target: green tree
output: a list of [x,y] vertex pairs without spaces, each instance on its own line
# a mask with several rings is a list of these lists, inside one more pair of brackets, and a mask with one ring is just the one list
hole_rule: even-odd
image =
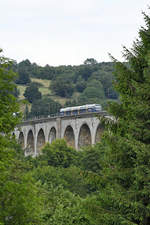
[[40,217],[41,204],[38,199],[38,188],[35,184],[34,181],[29,173],[26,173],[25,164],[19,159],[18,150],[19,148],[11,134],[15,127],[19,121],[19,117],[14,116],[13,113],[18,112],[19,108],[17,101],[13,94],[15,86],[14,82],[15,76],[11,69],[12,62],[8,59],[0,55],[0,224],[7,225],[13,225],[38,224],[42,224],[42,221]]
[[66,78],[64,78],[64,75],[63,77],[59,77],[55,80],[53,80],[50,87],[55,94],[60,96],[63,97],[71,97],[73,93],[74,89],[74,86],[71,80]]
[[11,225],[42,224],[41,214],[42,208],[42,199],[39,195],[39,189],[37,185],[35,185],[35,181],[32,177],[32,174],[28,172],[28,174],[24,169],[28,167],[20,160],[19,160],[15,149],[11,139],[10,141],[4,137],[0,137],[1,144],[0,145],[1,150],[0,153],[0,173],[1,177],[0,182],[0,222],[5,225]]
[[40,73],[40,77],[41,79],[45,79],[52,80],[54,76],[55,72],[53,67],[50,67],[49,65],[45,65],[47,66],[41,68]]
[[[110,67],[110,70],[107,71],[107,67],[106,69],[105,67],[95,72],[93,72],[89,80],[89,81],[94,80],[101,82],[101,83],[103,87],[106,98],[109,98],[116,99],[118,96],[117,92],[114,90],[113,85],[114,78],[113,73],[114,69]],[[109,70],[109,67],[108,68]]]
[[61,165],[56,167],[49,165],[47,165],[47,160],[42,160],[44,159],[37,158],[37,161],[35,158],[33,164],[37,166],[37,168],[33,170],[33,176],[37,181],[42,183],[42,185],[47,185],[50,189],[52,185],[55,188],[59,186],[61,186],[66,190],[68,190],[73,193],[80,196],[80,197],[84,197],[91,193],[95,187],[91,181],[91,175],[89,175],[86,171],[79,168],[79,165],[75,166],[70,166],[64,169]]
[[86,87],[86,83],[85,80],[83,80],[81,76],[79,76],[76,83],[76,89],[78,92],[82,92]]
[[91,171],[95,173],[100,173],[100,172],[102,168],[100,164],[100,159],[102,155],[102,153],[99,149],[99,144],[94,145],[96,146],[85,148],[84,151],[80,152],[80,163],[81,168],[85,171]]
[[34,102],[34,101],[42,98],[41,92],[39,91],[37,85],[35,83],[31,83],[26,89],[24,93],[24,97],[31,103]]
[[30,77],[31,68],[31,64],[29,60],[25,60],[21,62],[20,62],[17,67],[17,71],[19,75],[19,76],[16,81],[17,84],[21,84],[25,85],[30,83],[31,82]]
[[12,94],[17,98],[19,97],[20,93],[19,89],[16,87],[15,87]]
[[97,64],[98,62],[93,58],[87,58],[84,62],[84,64],[87,64],[85,65],[90,64]]
[[42,150],[43,154],[40,157],[41,160],[47,161],[47,164],[56,167],[62,167],[66,168],[75,163],[76,162],[76,158],[77,154],[75,150],[71,147],[66,145],[68,144],[62,139],[58,139],[55,141],[51,143],[53,144],[49,144],[49,142]]
[[88,87],[84,90],[83,95],[87,97],[88,99],[91,98],[98,98],[103,99],[104,97],[104,92],[102,88],[101,90],[100,86],[98,90],[98,88],[94,88],[93,86],[89,87]]
[[89,65],[87,64],[83,65],[80,65],[76,70],[76,74],[77,78],[79,76],[81,76],[86,82],[88,79],[95,70],[95,63],[94,65],[90,64]]
[[58,113],[60,108],[61,108],[61,107],[60,103],[57,102],[47,97],[44,98],[36,100],[32,103],[31,111],[29,115],[28,115],[29,117],[42,116],[47,116],[49,115]]
[[109,131],[105,134],[103,141],[105,148],[104,156],[102,161],[103,169],[101,173],[101,186],[100,193],[96,200],[90,201],[91,209],[89,212],[93,217],[94,208],[99,208],[95,217],[100,224],[114,225],[114,224],[118,225],[122,224],[127,225],[150,225],[150,200],[149,202],[150,190],[149,186],[150,182],[150,119],[150,67],[150,17],[144,14],[144,18],[146,23],[146,27],[139,30],[139,39],[133,44],[133,48],[130,50],[124,48],[124,56],[130,65],[116,61],[116,72],[115,70],[116,81],[115,85],[116,89],[120,94],[121,103],[113,103],[110,105],[109,112],[114,115],[114,121],[109,120],[108,127]]
[[[15,83],[13,82],[16,77],[16,75],[11,69],[12,64],[13,62],[8,59],[4,57],[0,56],[0,132],[6,134],[10,133],[14,128],[16,124],[19,120],[18,119],[20,118],[12,116],[14,115],[12,114],[15,113],[19,111],[19,107],[16,100],[15,96],[13,94],[16,87]],[[0,54],[2,51],[3,50],[0,50]]]
[[51,187],[43,187],[45,188],[45,192],[47,197],[45,203],[46,209],[43,216],[45,220],[45,225],[51,225],[49,224],[56,225],[60,224],[63,225],[89,225],[93,225],[88,218],[88,217],[82,206],[83,205],[83,201],[80,197],[75,195],[69,191],[68,190],[64,190],[61,186],[53,187],[51,184]]
[[83,92],[78,98],[78,102],[79,106],[81,104],[92,104],[94,103],[101,104],[104,99],[105,99],[103,87],[100,81],[92,80],[91,81],[87,83],[87,87],[85,88]]

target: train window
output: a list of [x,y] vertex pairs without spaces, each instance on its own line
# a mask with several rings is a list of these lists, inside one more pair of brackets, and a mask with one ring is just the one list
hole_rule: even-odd
[[77,110],[73,110],[72,113],[72,115],[77,115],[78,113],[78,111]]
[[64,116],[64,112],[60,112],[60,116]]
[[85,113],[86,111],[86,109],[81,109],[80,108],[79,113]]
[[67,116],[71,115],[71,111],[66,111],[66,115],[69,115]]
[[94,112],[95,111],[94,108],[88,108],[88,112]]

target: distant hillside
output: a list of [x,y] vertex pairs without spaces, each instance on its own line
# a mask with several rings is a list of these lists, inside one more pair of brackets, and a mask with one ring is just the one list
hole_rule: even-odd
[[[41,92],[43,97],[46,96],[54,100],[59,102],[62,106],[63,105],[66,103],[67,100],[68,102],[69,98],[61,97],[54,94],[52,94],[52,92],[50,88],[49,88],[51,81],[49,80],[44,79],[44,80],[36,78],[31,78],[31,82],[35,82],[40,84],[43,86],[39,87],[39,91]],[[25,85],[17,85],[17,87],[19,91],[19,96],[18,96],[20,100],[21,100],[25,99],[24,95],[23,95],[26,89],[29,85],[29,84]],[[78,93],[74,93],[75,97],[77,94]]]
[[[92,59],[86,59],[83,65],[75,66],[59,66],[55,67],[47,65],[43,67],[39,66],[35,63],[30,63],[30,60],[25,60],[17,64],[17,63],[13,65],[13,70],[18,73],[18,77],[16,81],[20,94],[19,95],[19,99],[23,99],[26,98],[31,104],[31,112],[33,103],[34,103],[34,108],[38,99],[38,108],[44,103],[47,104],[52,101],[54,105],[59,105],[60,107],[86,104],[93,103],[101,103],[104,107],[107,103],[108,99],[117,100],[118,94],[114,91],[112,83],[113,83],[114,77],[113,78],[114,64],[111,62],[105,62],[99,63]],[[38,115],[45,113],[41,109],[36,109],[40,111]],[[47,110],[47,114],[51,113],[50,106],[48,112]],[[59,107],[57,107],[54,111],[58,110]]]

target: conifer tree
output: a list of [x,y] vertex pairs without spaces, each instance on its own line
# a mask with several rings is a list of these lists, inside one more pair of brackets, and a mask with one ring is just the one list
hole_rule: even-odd
[[[108,130],[104,136],[102,145],[105,146],[105,151],[101,165],[103,165],[103,169],[101,173],[101,185],[100,192],[96,200],[90,201],[90,208],[89,213],[95,217],[95,224],[112,225],[136,225],[150,225],[150,17],[144,13],[143,14],[146,25],[144,29],[142,26],[139,32],[139,39],[134,42],[131,50],[129,50],[124,47],[124,56],[127,63],[121,63],[114,59],[113,59],[116,63],[116,68],[115,73],[116,81],[115,85],[116,89],[120,94],[120,103],[114,103],[110,104],[109,111],[116,118],[107,125]],[[93,210],[91,208],[93,204]]]

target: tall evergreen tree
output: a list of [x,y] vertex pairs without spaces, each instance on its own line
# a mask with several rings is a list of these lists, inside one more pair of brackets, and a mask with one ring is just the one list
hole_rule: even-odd
[[135,41],[131,50],[124,48],[124,56],[128,63],[128,64],[118,62],[114,59],[116,63],[116,72],[115,70],[116,81],[115,85],[116,89],[120,94],[120,99],[121,103],[113,103],[110,105],[109,112],[116,118],[107,125],[108,129],[103,138],[103,146],[105,146],[105,151],[101,165],[103,165],[103,169],[101,175],[101,184],[100,193],[96,200],[90,201],[90,212],[91,216],[95,215],[96,224],[111,225],[136,225],[150,225],[150,17],[143,13],[146,24],[146,27],[139,30],[139,39]]

